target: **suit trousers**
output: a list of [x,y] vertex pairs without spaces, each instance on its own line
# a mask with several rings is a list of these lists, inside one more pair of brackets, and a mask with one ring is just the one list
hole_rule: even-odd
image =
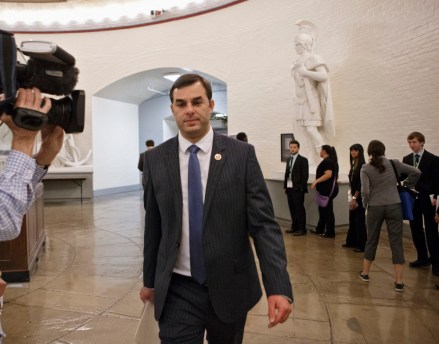
[[292,188],[287,188],[286,191],[288,202],[291,217],[292,221],[292,229],[299,232],[303,231],[306,232],[306,211],[304,205],[304,201],[305,193],[300,190],[296,190]]
[[193,344],[202,344],[204,339],[204,334],[207,330],[207,337],[209,344],[240,344],[243,340],[244,328],[246,320],[246,316],[238,321],[233,323],[225,323],[218,318],[209,300],[208,291],[208,286],[199,285],[193,278],[174,273],[171,280],[162,315],[159,320],[160,338],[162,344],[174,344],[178,343]]
[[369,206],[367,216],[367,240],[364,254],[364,258],[370,261],[374,261],[379,240],[382,225],[385,220],[386,222],[387,230],[389,238],[389,242],[392,253],[392,260],[393,264],[403,264],[405,263],[403,251],[403,244],[402,240],[403,236],[403,220],[401,204],[399,202],[394,204],[379,206]]
[[[413,242],[417,251],[417,259],[423,262],[429,262],[428,252],[430,254],[431,262],[434,268],[439,268],[439,247],[438,224],[436,224],[434,220],[435,213],[435,209],[431,204],[430,195],[420,194],[418,199],[415,200],[414,209],[413,208],[414,219],[410,224]],[[425,226],[425,232],[424,229],[424,224]]]

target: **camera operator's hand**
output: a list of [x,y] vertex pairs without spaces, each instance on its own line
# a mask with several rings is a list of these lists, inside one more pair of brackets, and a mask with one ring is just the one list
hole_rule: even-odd
[[41,137],[42,141],[40,149],[35,156],[36,161],[38,165],[46,166],[50,165],[53,160],[59,152],[62,147],[63,143],[64,132],[62,127],[49,124],[44,127],[41,131]]
[[[12,149],[19,151],[30,156],[31,157],[36,135],[37,135],[38,131],[33,131],[21,128],[15,125],[12,116],[3,113],[0,118],[0,120],[6,124],[11,130],[13,135],[12,144]],[[17,107],[34,110],[47,114],[51,107],[51,102],[49,98],[42,98],[40,90],[36,88],[31,89],[19,89],[17,97],[14,106],[16,109]]]

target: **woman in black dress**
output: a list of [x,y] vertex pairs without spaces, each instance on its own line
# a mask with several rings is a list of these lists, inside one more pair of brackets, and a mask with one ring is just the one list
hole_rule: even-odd
[[335,220],[333,208],[333,200],[337,195],[339,191],[337,182],[338,178],[339,167],[337,161],[337,156],[335,148],[328,145],[323,145],[320,152],[320,157],[323,159],[316,169],[316,180],[312,183],[311,188],[317,190],[322,195],[330,197],[328,205],[324,207],[319,206],[319,220],[316,228],[313,232],[327,238],[335,238]]
[[353,144],[350,148],[350,159],[349,184],[350,188],[349,201],[349,227],[346,239],[346,243],[341,246],[354,248],[354,252],[364,252],[367,236],[365,217],[365,210],[363,207],[361,196],[361,186],[360,173],[361,167],[365,164],[364,149],[361,144]]

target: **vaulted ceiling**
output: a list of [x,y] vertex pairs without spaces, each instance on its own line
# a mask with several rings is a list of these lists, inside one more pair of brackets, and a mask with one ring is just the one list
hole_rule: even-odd
[[[14,0],[8,1],[0,0],[0,28],[16,33],[33,32],[64,32],[110,30],[126,27],[159,24],[167,21],[205,13],[240,3],[247,0]],[[192,72],[196,72],[207,78],[211,83],[214,92],[228,90],[225,82],[213,76],[175,66],[171,68],[161,68],[139,72],[117,81],[99,91],[95,96],[129,103],[138,104],[150,99],[168,94],[172,83],[162,76],[172,73],[182,74]],[[123,10],[141,3],[142,13],[130,16],[124,15]],[[81,15],[75,20],[62,19],[63,13],[71,14],[75,11],[80,11]],[[92,18],[92,14],[98,14],[102,17],[98,19]],[[151,12],[158,9],[160,13]]]
[[8,1],[0,0],[0,27],[4,30],[15,32],[69,32],[103,30],[149,25],[201,14],[237,4],[247,0],[16,0]]

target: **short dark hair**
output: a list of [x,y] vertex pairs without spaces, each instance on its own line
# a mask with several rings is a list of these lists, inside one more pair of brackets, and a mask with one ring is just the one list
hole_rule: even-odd
[[244,132],[240,132],[236,135],[236,139],[242,141],[247,142],[248,139],[246,133]]
[[145,144],[147,147],[154,147],[155,144],[153,140],[151,139],[150,139],[146,141]]
[[177,79],[171,87],[169,96],[170,96],[171,103],[173,103],[173,93],[175,89],[177,89],[189,86],[195,84],[196,82],[200,82],[204,88],[206,92],[207,97],[209,101],[212,99],[212,90],[210,82],[206,79],[199,75],[195,74],[184,74]]
[[408,135],[407,140],[411,140],[416,139],[421,143],[425,143],[425,137],[422,133],[418,132],[413,132]]
[[289,143],[289,145],[294,144],[295,144],[299,147],[297,148],[300,148],[300,143],[296,140],[291,140]]

